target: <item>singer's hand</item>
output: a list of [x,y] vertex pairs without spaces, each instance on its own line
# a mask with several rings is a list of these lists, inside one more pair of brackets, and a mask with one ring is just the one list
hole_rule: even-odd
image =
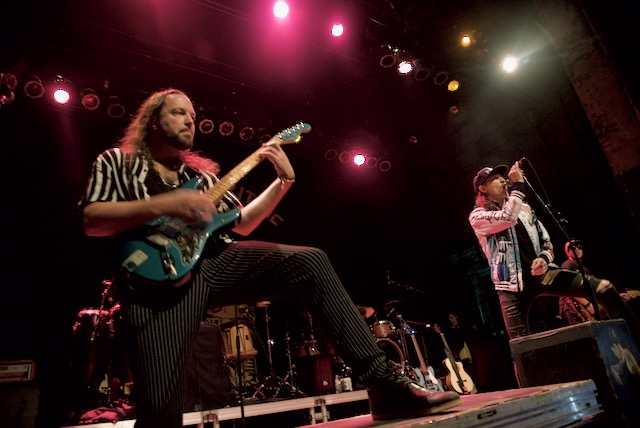
[[540,276],[546,273],[548,269],[548,265],[547,261],[543,258],[541,257],[537,257],[539,258],[534,259],[531,266],[531,274],[534,276]]
[[509,179],[512,183],[519,182],[524,182],[524,174],[520,167],[520,161],[516,161],[512,166],[508,174]]

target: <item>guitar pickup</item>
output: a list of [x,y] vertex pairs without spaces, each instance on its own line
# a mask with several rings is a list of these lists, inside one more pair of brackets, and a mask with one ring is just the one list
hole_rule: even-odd
[[172,244],[172,240],[160,234],[153,234],[155,235],[150,235],[146,238],[149,242],[158,247],[162,249],[166,249],[170,247]]

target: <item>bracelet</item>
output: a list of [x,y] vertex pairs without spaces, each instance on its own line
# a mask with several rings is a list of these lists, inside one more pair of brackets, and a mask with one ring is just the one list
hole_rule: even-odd
[[279,179],[281,184],[281,188],[283,188],[284,187],[286,183],[291,183],[295,182],[295,177],[291,178],[284,176],[280,176],[278,177]]

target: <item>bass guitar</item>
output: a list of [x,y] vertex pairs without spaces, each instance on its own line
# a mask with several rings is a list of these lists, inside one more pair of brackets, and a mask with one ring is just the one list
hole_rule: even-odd
[[[178,286],[185,284],[190,279],[190,272],[198,260],[205,246],[207,240],[214,232],[233,227],[240,217],[240,208],[235,208],[227,212],[214,215],[213,221],[199,224],[188,223],[179,218],[163,216],[149,222],[123,239],[117,249],[117,256],[125,272],[146,283],[160,283]],[[263,160],[257,150],[229,172],[204,193],[216,206],[227,192]],[[311,131],[311,125],[301,122],[276,134],[282,140],[282,144],[297,143],[301,140],[302,134]],[[194,178],[182,186],[182,188],[196,189],[201,187],[202,179]]]
[[436,332],[439,333],[443,342],[446,356],[448,357],[443,360],[443,363],[448,371],[446,378],[446,383],[448,388],[457,392],[457,393],[466,395],[476,393],[477,391],[473,381],[469,375],[465,371],[461,362],[456,361],[443,332],[437,325],[432,326]]
[[411,337],[415,350],[417,354],[420,366],[420,369],[416,369],[416,375],[419,379],[419,383],[427,389],[433,391],[444,392],[444,389],[441,383],[435,376],[435,372],[433,367],[427,365],[421,351],[414,333],[412,331]]

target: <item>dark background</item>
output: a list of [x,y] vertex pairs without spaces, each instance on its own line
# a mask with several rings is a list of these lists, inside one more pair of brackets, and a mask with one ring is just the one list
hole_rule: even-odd
[[[296,169],[297,182],[276,211],[278,221],[265,223],[252,238],[320,247],[327,251],[356,304],[375,308],[378,320],[387,318],[385,303],[393,299],[405,318],[422,323],[442,321],[452,309],[492,334],[501,335],[501,319],[491,291],[484,259],[466,219],[474,200],[471,181],[481,166],[512,162],[525,156],[524,171],[537,192],[566,221],[563,232],[533,196],[528,197],[553,237],[558,265],[564,260],[564,234],[585,240],[585,261],[592,273],[612,279],[619,287],[637,287],[638,231],[589,121],[531,1],[296,1],[288,23],[274,23],[268,1],[112,1],[21,2],[5,7],[0,68],[18,76],[15,101],[0,107],[0,129],[3,148],[6,258],[1,316],[2,342],[0,360],[36,359],[44,408],[53,413],[65,382],[72,327],[79,310],[100,306],[103,281],[113,273],[108,240],[83,237],[76,206],[95,155],[116,143],[138,103],[157,88],[179,87],[191,95],[200,115],[236,123],[235,135],[197,134],[196,147],[219,162],[224,174],[258,147],[257,135],[276,132],[303,120],[314,127],[299,144],[285,147]],[[595,2],[581,2],[627,89],[631,104],[636,98],[636,66],[624,57],[635,24],[622,7],[602,7]],[[382,44],[401,47],[463,83],[455,96],[429,78],[420,82],[379,65]],[[49,91],[41,99],[26,98],[21,86],[33,74],[48,85],[60,74],[77,90],[92,87],[104,100],[99,110],[87,111],[75,100],[63,107],[51,104]],[[264,163],[249,174],[236,191],[245,201],[273,179],[272,167]],[[496,72],[498,57],[509,48],[528,52],[520,74],[506,77]],[[334,154],[362,150],[392,166],[388,171],[342,163]],[[292,302],[274,310],[275,324],[304,326],[303,310]],[[324,29],[337,13],[351,23],[342,39],[332,41]],[[124,118],[114,119],[105,113],[106,98],[114,94],[121,98],[128,111]],[[455,45],[457,35],[468,28],[474,29],[478,44],[467,52]],[[236,132],[245,123],[256,129],[256,138],[241,142]],[[460,108],[457,115],[450,114],[451,105]]]

